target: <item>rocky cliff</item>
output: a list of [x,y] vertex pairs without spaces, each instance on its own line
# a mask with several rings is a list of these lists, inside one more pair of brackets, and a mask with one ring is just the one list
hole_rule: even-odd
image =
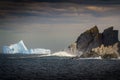
[[[107,55],[115,55],[112,57],[116,57],[115,58],[119,55],[120,51],[120,43],[118,39],[118,30],[113,30],[113,27],[110,27],[106,29],[101,33],[99,31],[97,26],[94,26],[94,27],[86,31],[81,34],[80,35],[77,39],[75,43],[76,43],[76,48],[78,52],[78,55],[82,50],[83,54],[82,53],[81,57],[90,57],[101,56],[103,57]],[[101,52],[101,53],[99,52],[100,50]],[[102,49],[104,50],[101,50]]]
[[102,34],[100,34],[98,29],[97,26],[94,27],[88,30],[83,33],[78,37],[76,42],[77,44],[77,49],[80,51],[84,52],[88,52],[93,48],[100,46],[102,43]]

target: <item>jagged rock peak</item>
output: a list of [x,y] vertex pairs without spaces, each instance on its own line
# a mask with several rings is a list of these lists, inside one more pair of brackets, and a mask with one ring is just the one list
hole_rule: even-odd
[[104,33],[111,33],[109,32],[113,31],[113,26],[110,27],[104,30]]
[[77,38],[76,43],[77,45],[76,46],[79,52],[80,51],[85,52],[89,52],[93,49],[91,48],[95,48],[101,46],[103,43],[104,46],[108,46],[113,45],[117,42],[119,41],[118,38],[118,30],[113,30],[113,26],[108,28],[103,31],[103,33],[99,33],[98,27],[96,26],[94,26],[94,27],[88,30],[87,30],[84,32]]
[[102,31],[104,32],[101,33],[100,34],[97,26],[94,26],[94,27],[88,30],[87,30],[81,34],[80,35],[77,39],[75,43],[76,43],[75,48],[72,46],[69,47],[73,49],[73,50],[76,49],[78,53],[78,56],[81,51],[82,53],[83,54],[79,57],[96,57],[101,56],[103,58],[118,58],[120,54],[120,41],[118,39],[118,30],[113,30],[113,26],[108,28]]
[[95,26],[88,30],[83,33],[88,33],[95,34],[99,33],[98,27],[95,25]]
[[[94,26],[94,27],[84,32],[77,38],[76,43],[77,43],[77,48],[79,51],[83,51],[83,52],[89,52],[92,48],[98,47],[102,43],[100,42],[101,40],[100,39],[102,38],[100,36],[102,35],[99,34],[99,31],[97,26]],[[100,37],[100,38],[99,38]]]
[[105,29],[103,33],[102,32],[103,38],[103,40],[102,41],[105,46],[113,45],[114,44],[119,41],[118,38],[118,30],[113,30],[113,27],[108,27],[110,28]]

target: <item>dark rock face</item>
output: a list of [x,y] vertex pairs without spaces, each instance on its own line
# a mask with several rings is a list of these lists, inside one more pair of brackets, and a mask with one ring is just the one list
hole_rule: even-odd
[[90,49],[100,46],[102,43],[102,34],[98,34],[100,33],[96,34],[96,35],[89,45],[88,44],[87,51],[88,52],[92,50]]
[[102,32],[103,36],[103,44],[106,46],[112,45],[116,43],[117,41],[118,43],[118,30],[113,30],[113,27],[111,27],[109,28],[104,30],[103,34]]
[[77,44],[77,48],[79,51],[88,52],[92,49],[92,48],[97,47],[100,45],[101,45],[101,38],[102,38],[100,33],[99,35],[99,31],[96,25],[95,27],[91,28],[91,29],[86,31],[79,36],[76,42]]
[[99,33],[99,31],[97,27],[97,26],[94,27],[88,30],[83,33],[78,37],[76,43],[77,43],[76,47],[77,46],[78,51],[81,51],[85,53],[89,53],[92,49],[93,48],[99,47],[99,46],[103,44],[104,45],[106,46],[113,45],[117,42],[119,41],[118,38],[118,30],[113,30],[113,27],[112,27],[105,29],[103,33]]

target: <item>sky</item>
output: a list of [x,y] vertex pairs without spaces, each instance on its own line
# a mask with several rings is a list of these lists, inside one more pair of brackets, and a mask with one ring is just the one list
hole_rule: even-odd
[[25,44],[29,49],[32,48],[42,48],[51,49],[53,52],[62,50],[68,47],[68,45],[76,41],[77,37],[86,30],[91,28],[96,25],[97,25],[101,33],[105,28],[111,27],[109,26],[114,26],[114,29],[116,29],[120,30],[120,0],[1,0],[0,3],[0,52],[2,52],[2,48],[4,45],[8,45],[16,43],[20,41],[21,40],[23,40]]

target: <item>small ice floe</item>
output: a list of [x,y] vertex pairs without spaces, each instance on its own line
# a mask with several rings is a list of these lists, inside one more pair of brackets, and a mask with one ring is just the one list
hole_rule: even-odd
[[77,56],[70,53],[64,51],[60,51],[58,52],[52,53],[51,56],[55,56],[66,57],[73,57]]
[[78,58],[81,59],[102,59],[100,55],[99,57],[95,57],[83,58]]

